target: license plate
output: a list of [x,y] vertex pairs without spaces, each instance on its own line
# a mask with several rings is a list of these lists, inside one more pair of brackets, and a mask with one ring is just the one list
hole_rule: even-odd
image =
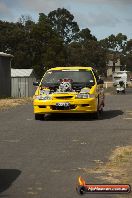
[[70,103],[66,102],[68,103],[56,103],[56,106],[59,107],[69,107],[70,105]]

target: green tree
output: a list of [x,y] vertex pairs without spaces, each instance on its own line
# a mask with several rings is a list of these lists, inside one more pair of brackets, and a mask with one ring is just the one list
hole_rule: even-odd
[[[121,61],[121,64],[125,65],[124,59],[125,51],[127,43],[127,36],[122,34],[123,33],[118,33],[120,34],[114,35],[113,34],[109,36],[110,37],[104,39],[100,41],[100,45],[107,51],[107,60],[106,62],[110,61],[109,60],[113,61],[113,71],[115,71],[115,65],[118,59],[122,60]],[[122,69],[124,68],[123,66]]]
[[87,66],[91,66],[96,69],[98,69],[100,73],[105,74],[106,67],[105,69],[106,62],[105,64],[106,58],[106,51],[105,49],[101,47],[100,43],[97,41],[96,37],[92,35],[90,30],[87,27],[86,29],[82,29],[78,34],[78,41],[70,43],[67,48],[68,48],[68,53],[67,58],[69,66],[70,65],[76,65]]
[[32,68],[33,61],[33,57],[32,55],[33,51],[32,46],[32,41],[30,35],[30,34],[35,23],[32,21],[25,21],[24,25],[18,22],[16,24],[16,29],[15,27],[12,33],[12,36],[10,36],[10,46],[12,46],[13,54],[14,55],[13,64],[14,68]]
[[123,65],[125,65],[127,70],[130,71],[132,71],[132,39],[130,39],[129,41],[128,39],[125,50],[125,53],[122,54],[121,58]]
[[33,21],[31,16],[27,15],[20,15],[22,16],[18,19],[18,23],[22,25],[23,26],[25,26],[28,21]]
[[76,34],[79,32],[79,28],[77,23],[74,21],[74,17],[67,9],[63,8],[58,8],[58,9],[53,11],[48,14],[48,17],[51,22],[51,23],[53,27],[57,32],[63,39],[66,44],[71,42],[72,41],[76,38]]
[[90,66],[98,70],[99,72],[100,73],[105,75],[106,71],[106,51],[103,49],[101,48],[100,43],[94,40],[87,40],[87,43],[86,41],[82,43],[76,42],[74,42],[68,45],[68,65],[75,65],[86,66]]
[[10,36],[11,38],[12,33],[16,26],[14,23],[4,22],[5,21],[0,21],[0,51],[7,52],[12,52],[12,50],[9,42],[10,40]]
[[29,18],[23,16],[18,22],[14,23],[12,23],[0,21],[0,51],[1,51],[13,54],[14,56],[12,63],[12,67],[15,68],[34,68],[38,77],[41,77],[46,69],[59,65],[64,65],[65,60],[64,53],[64,48],[63,41],[60,37],[52,27],[51,23],[46,15],[42,13],[40,13],[38,22],[36,23],[34,22]]
[[32,21],[25,21],[24,24],[19,22],[15,23],[4,22],[0,22],[0,50],[4,52],[10,53],[14,55],[14,57],[12,61],[12,67],[17,68],[31,68],[32,66],[33,61],[32,58],[31,46],[30,33],[32,24],[34,24],[34,22]]
[[78,39],[80,42],[84,42],[90,40],[98,41],[97,40],[97,38],[91,34],[91,31],[87,28],[83,29],[78,33]]
[[124,51],[125,48],[127,43],[127,36],[122,34],[123,33],[118,33],[120,34],[114,35],[113,34],[109,36],[109,37],[102,40],[100,42],[103,47],[111,51],[116,52],[120,52]]
[[53,30],[48,18],[43,14],[41,13],[39,16],[39,20],[37,24],[35,24],[32,30],[31,35],[34,52],[34,69],[36,72],[39,78],[43,75],[44,71],[48,69],[49,68],[54,67],[60,65],[64,65],[64,50],[63,41],[55,31],[56,30]]

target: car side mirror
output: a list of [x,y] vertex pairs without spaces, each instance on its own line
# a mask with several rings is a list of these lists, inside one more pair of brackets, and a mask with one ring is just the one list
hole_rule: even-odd
[[33,82],[34,87],[35,86],[39,86],[39,82]]
[[102,79],[98,79],[97,82],[97,84],[104,84],[104,81]]

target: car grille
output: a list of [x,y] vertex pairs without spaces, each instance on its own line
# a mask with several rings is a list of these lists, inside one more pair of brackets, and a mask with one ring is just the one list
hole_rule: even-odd
[[76,107],[76,105],[71,105],[67,107],[61,106],[57,106],[53,105],[51,106],[52,110],[69,110],[77,108]]
[[40,105],[37,107],[42,108],[46,108],[46,106],[44,105]]
[[73,98],[73,96],[56,96],[55,99],[61,99],[65,100]]

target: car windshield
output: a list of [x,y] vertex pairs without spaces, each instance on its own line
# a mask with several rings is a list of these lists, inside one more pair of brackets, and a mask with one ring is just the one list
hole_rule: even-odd
[[87,70],[49,70],[51,71],[47,71],[43,78],[42,83],[43,85],[50,84],[58,84],[60,81],[60,79],[68,79],[72,80],[73,83],[77,83],[79,84],[83,83],[88,84],[93,84],[94,86],[95,82],[94,77],[91,71]]

